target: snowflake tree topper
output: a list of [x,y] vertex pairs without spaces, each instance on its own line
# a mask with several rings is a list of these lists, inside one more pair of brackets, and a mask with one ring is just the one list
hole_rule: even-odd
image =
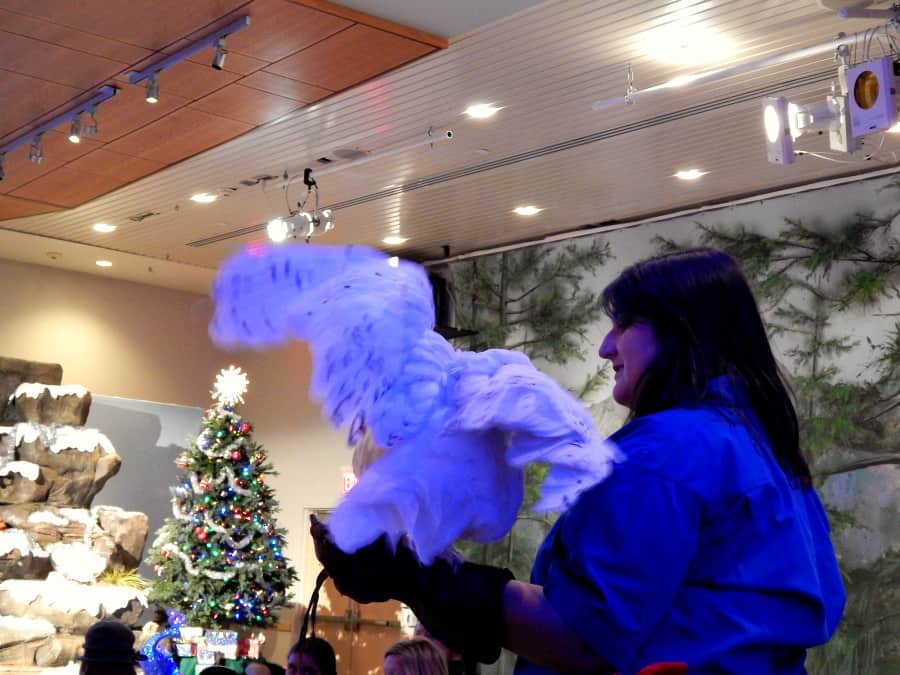
[[241,368],[231,365],[226,369],[222,369],[216,378],[213,390],[211,393],[212,398],[217,401],[220,406],[231,406],[244,403],[243,395],[247,390],[249,379],[246,373],[242,372]]

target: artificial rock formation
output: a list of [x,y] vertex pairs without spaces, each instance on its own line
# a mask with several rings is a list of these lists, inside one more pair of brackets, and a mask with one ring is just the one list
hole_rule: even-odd
[[87,627],[99,619],[116,618],[133,625],[147,603],[142,593],[131,588],[97,582],[98,576],[109,570],[134,570],[140,561],[148,530],[148,516],[110,506],[92,506],[93,498],[119,469],[122,461],[107,437],[97,430],[83,428],[91,406],[91,394],[81,386],[60,386],[62,371],[60,366],[0,358],[0,663],[48,667],[68,664],[74,657]]

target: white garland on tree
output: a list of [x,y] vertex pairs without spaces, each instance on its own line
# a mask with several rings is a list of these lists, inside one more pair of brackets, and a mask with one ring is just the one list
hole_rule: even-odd
[[[212,579],[223,581],[231,579],[237,572],[220,572],[212,570],[199,569],[194,566],[192,561],[189,556],[180,551],[176,545],[170,543],[162,546],[161,550],[166,551],[178,557],[183,563],[187,572],[193,576],[202,575]],[[234,568],[246,568],[253,570],[260,568],[258,564],[248,565],[242,562],[238,562],[233,565]]]

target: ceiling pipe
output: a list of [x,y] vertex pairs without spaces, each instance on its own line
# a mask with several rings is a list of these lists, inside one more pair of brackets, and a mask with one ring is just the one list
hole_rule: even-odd
[[678,76],[660,84],[641,90],[629,90],[625,95],[594,102],[591,107],[595,112],[632,103],[650,98],[676,88],[682,88],[692,85],[713,82],[788,63],[819,55],[835,52],[839,47],[851,44],[858,40],[869,39],[880,36],[895,28],[894,20],[885,25],[849,35],[840,35],[834,39],[814,45],[737,65],[697,73]]
[[[395,155],[425,145],[432,145],[440,142],[452,140],[455,132],[448,128],[436,132],[431,130],[421,139],[371,152],[355,160],[335,164],[322,169],[312,169],[312,173],[317,177],[323,176]],[[304,177],[303,172],[290,177],[282,183],[286,190],[293,182]]]

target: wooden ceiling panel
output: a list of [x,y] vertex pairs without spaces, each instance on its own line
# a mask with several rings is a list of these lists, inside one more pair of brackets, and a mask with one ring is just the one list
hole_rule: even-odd
[[188,99],[161,90],[160,100],[155,104],[150,104],[145,101],[145,91],[143,87],[122,85],[116,96],[99,107],[97,113],[98,129],[97,140],[108,143],[145,126],[188,104]]
[[108,145],[106,149],[124,154],[141,157],[165,164],[169,164],[179,161],[222,143],[247,131],[253,127],[248,124],[212,115],[189,107],[185,107]]
[[[67,207],[76,205],[225,142],[360,81],[364,81],[443,45],[415,31],[320,0],[133,0],[111,10],[108,0],[80,0],[68,3],[55,0],[0,0],[0,140],[26,142],[8,153],[5,181],[0,182],[0,193]],[[145,68],[245,14],[252,16],[249,28],[228,37],[225,70],[210,68],[214,53],[211,47],[161,71],[159,103],[146,104],[144,84],[130,85],[128,73]],[[98,134],[77,145],[67,143],[68,119],[44,136],[44,161],[39,166],[28,161],[28,130],[95,94],[102,84],[117,84],[118,94],[97,107]],[[313,82],[302,74],[314,73]]]
[[311,103],[322,99],[335,92],[326,89],[264,71],[260,71],[241,79],[240,84],[305,103]]
[[226,13],[248,4],[248,0],[155,0],[151,2],[129,2],[123,5],[111,5],[109,0],[80,0],[76,2],[61,2],[57,0],[4,0],[3,5],[7,10],[46,20],[50,22],[79,29],[89,33],[102,35],[152,50],[161,49],[173,42],[173,36],[182,36],[203,28]]
[[4,31],[23,36],[124,63],[133,63],[149,55],[150,52],[146,49],[111,38],[28,16],[0,9],[0,25]]
[[298,101],[237,84],[232,84],[210,95],[191,105],[192,108],[247,123],[256,126],[272,121],[301,106]]
[[285,0],[255,0],[250,7],[251,24],[248,29],[229,37],[227,41],[227,48],[269,62],[275,62],[326,38],[353,25],[352,21],[327,13],[308,8]]
[[[12,72],[3,72],[0,78],[0,106],[2,110],[0,117],[0,138],[13,131],[26,126],[33,120],[44,115],[79,95],[82,90],[71,87]],[[22,95],[22,92],[28,92],[27,96]]]
[[12,196],[33,200],[65,207],[73,207],[120,187],[127,182],[120,177],[115,175],[82,172],[69,166],[58,168],[12,192]]
[[100,143],[90,139],[84,139],[78,144],[71,143],[68,139],[67,134],[60,131],[51,131],[44,134],[42,140],[42,151],[44,158],[40,164],[36,164],[29,159],[30,144],[22,145],[9,154],[4,163],[5,177],[0,183],[0,193],[10,193],[22,186],[49,173],[70,161],[86,154],[99,147]]
[[42,214],[60,210],[60,208],[52,205],[12,197],[4,195],[0,195],[0,221]]
[[101,148],[99,148],[71,162],[67,166],[74,169],[91,173],[116,176],[124,182],[128,183],[165,168],[165,164],[138,157],[120,154]]
[[5,71],[11,71],[60,84],[87,89],[113,76],[127,66],[125,63],[114,61],[65,47],[6,32],[0,30],[0,63]]
[[344,89],[434,51],[434,47],[381,30],[358,24],[268,67],[265,71],[336,91]]

